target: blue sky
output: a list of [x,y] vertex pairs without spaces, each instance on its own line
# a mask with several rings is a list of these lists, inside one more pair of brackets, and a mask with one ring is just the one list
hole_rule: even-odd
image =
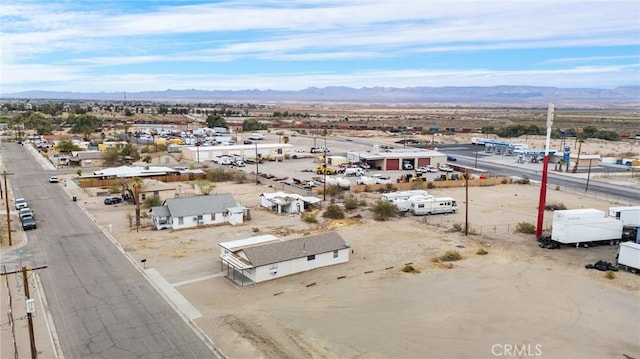
[[296,90],[311,87],[342,86],[356,87],[473,86],[514,85],[607,88],[640,85],[640,1],[595,1],[505,0],[501,1],[363,0],[252,1],[142,0],[26,0],[0,0],[0,31],[1,53],[0,94],[31,90],[90,92],[130,92],[172,89],[229,90],[255,89]]

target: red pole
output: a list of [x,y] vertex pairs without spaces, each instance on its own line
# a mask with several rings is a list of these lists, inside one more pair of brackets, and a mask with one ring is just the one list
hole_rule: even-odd
[[547,175],[548,169],[550,140],[554,114],[555,110],[555,107],[553,103],[550,103],[548,107],[548,112],[546,125],[547,129],[546,137],[545,154],[543,162],[542,178],[541,183],[540,195],[538,207],[538,214],[536,232],[536,238],[540,238],[542,233],[543,228],[545,204],[546,204]]

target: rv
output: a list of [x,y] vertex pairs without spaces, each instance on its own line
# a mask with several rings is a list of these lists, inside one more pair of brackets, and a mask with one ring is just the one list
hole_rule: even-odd
[[265,137],[265,135],[261,133],[251,133],[248,138],[251,140],[263,140]]
[[383,201],[392,201],[400,199],[408,199],[414,196],[429,196],[428,192],[425,190],[407,190],[405,191],[400,191],[385,193],[381,195],[380,199]]
[[391,202],[395,205],[398,212],[407,212],[411,210],[411,206],[413,202],[424,200],[431,200],[435,198],[434,196],[430,195],[415,195],[407,198],[401,197],[392,200]]
[[412,200],[410,212],[411,211],[413,215],[427,215],[445,213],[454,213],[458,210],[456,199],[449,197],[440,197],[438,198],[420,198]]

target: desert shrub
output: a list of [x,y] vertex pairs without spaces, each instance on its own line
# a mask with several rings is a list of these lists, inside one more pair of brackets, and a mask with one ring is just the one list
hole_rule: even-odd
[[301,215],[301,220],[302,218],[303,222],[311,224],[319,222],[318,221],[316,215],[310,212],[303,212]]
[[329,185],[324,189],[326,194],[327,195],[331,197],[335,197],[338,196],[341,192],[340,188],[336,185]]
[[205,178],[210,181],[215,182],[223,182],[230,181],[234,179],[234,174],[231,172],[227,172],[223,170],[225,169],[219,168],[215,168],[217,169],[213,169],[206,172]]
[[556,210],[565,210],[567,209],[565,205],[561,203],[551,203],[545,205],[545,210],[555,211]]
[[560,186],[558,185],[556,185],[555,188],[556,191],[559,191],[560,190]]
[[516,230],[514,230],[518,233],[533,234],[536,232],[536,228],[533,224],[525,222],[519,222],[516,226]]
[[257,227],[253,227],[252,230],[252,232],[256,233],[260,231],[261,230]]
[[508,183],[508,179],[507,178],[503,178],[501,181],[501,184],[506,184]]
[[434,189],[435,187],[434,183],[430,181],[426,183],[428,184],[426,185],[427,189]]
[[461,232],[463,228],[462,224],[458,223],[454,223],[452,226],[453,230],[456,232]]
[[122,187],[117,185],[113,185],[108,187],[109,192],[113,194],[116,193],[120,193],[122,188],[120,188]]
[[244,171],[239,171],[234,174],[234,179],[235,183],[242,184],[248,182],[247,175]]
[[325,211],[322,216],[326,218],[335,219],[341,219],[345,218],[345,216],[344,212],[340,206],[334,204],[330,205],[329,205]]
[[419,273],[419,272],[416,268],[409,264],[407,264],[402,268],[402,272],[409,273]]
[[488,252],[482,248],[481,248],[477,250],[476,254],[479,255],[484,255],[488,254]]
[[148,197],[144,200],[143,205],[145,208],[149,208],[162,205],[162,202],[159,196],[151,196],[149,197]]
[[605,277],[608,279],[612,280],[615,279],[615,273],[611,270],[607,270],[605,273]]
[[374,206],[373,210],[374,214],[374,219],[378,221],[384,221],[395,216],[396,214],[396,206],[391,202],[386,201],[378,200]]
[[353,210],[357,208],[358,206],[358,201],[356,197],[351,195],[349,196],[347,196],[344,201],[344,206],[346,210]]
[[528,176],[524,175],[523,175],[520,180],[518,180],[517,184],[530,184],[530,178]]
[[449,250],[443,255],[438,258],[441,261],[446,262],[457,261],[462,259],[462,257],[460,253],[456,250]]

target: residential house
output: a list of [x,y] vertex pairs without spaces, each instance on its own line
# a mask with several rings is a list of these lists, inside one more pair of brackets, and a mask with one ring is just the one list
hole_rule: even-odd
[[74,166],[78,166],[83,168],[90,167],[100,167],[105,165],[104,156],[104,152],[96,151],[74,151],[69,159],[70,165]]
[[150,197],[157,197],[163,202],[168,199],[175,198],[176,196],[176,187],[170,183],[166,183],[161,181],[150,179],[144,179],[141,192],[141,200],[143,201]]
[[227,242],[219,243],[221,251],[220,255],[222,270],[226,270],[226,277],[241,286],[265,281],[322,267],[349,262],[350,246],[336,231],[322,234],[293,239],[283,240],[271,235],[265,235]]
[[260,195],[260,206],[266,208],[270,209],[274,212],[279,214],[283,213],[288,214],[292,214],[301,213],[311,205],[320,202],[320,198],[309,196],[302,196],[298,194],[279,192],[274,192],[272,193],[264,193]]
[[164,166],[177,164],[178,160],[176,159],[176,155],[172,155],[165,152],[156,152],[154,153],[150,153],[145,156],[149,159],[148,163],[151,165],[155,165]]
[[177,198],[170,198],[165,200],[162,206],[157,206],[150,209],[152,225],[158,230],[166,228],[179,229],[191,228],[205,225],[229,223],[230,225],[242,224],[244,220],[244,214],[245,208],[236,203],[232,195],[228,193],[223,194],[218,194],[201,196]]

